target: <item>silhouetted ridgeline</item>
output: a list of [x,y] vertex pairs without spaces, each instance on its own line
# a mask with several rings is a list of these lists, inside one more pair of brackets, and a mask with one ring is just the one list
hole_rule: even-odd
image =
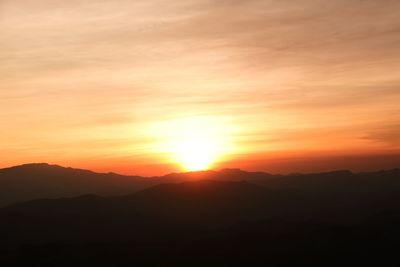
[[[346,171],[338,171],[328,173],[286,176],[230,170],[175,174],[155,178],[152,182],[160,185],[151,186],[148,178],[120,176],[115,174],[101,174],[41,164],[21,166],[1,171],[1,177],[12,180],[12,175],[17,175],[20,184],[24,179],[32,185],[49,183],[48,189],[60,189],[52,194],[79,194],[79,185],[85,194],[77,197],[33,200],[8,206],[0,209],[0,260],[3,267],[18,264],[32,266],[77,266],[83,264],[91,266],[127,266],[138,265],[169,266],[179,264],[187,266],[230,266],[239,264],[243,266],[366,266],[370,264],[381,266],[392,266],[397,260],[397,245],[400,239],[400,170],[356,174]],[[61,186],[70,178],[73,182],[67,191],[53,185],[52,178]],[[116,178],[117,186],[106,192],[106,185],[112,183],[112,177]],[[124,193],[122,189],[132,193],[116,196],[104,196]],[[80,175],[85,182],[79,181],[73,174]],[[101,192],[103,196],[87,194]],[[35,178],[28,178],[31,171]],[[121,186],[130,184],[129,189]],[[39,174],[45,175],[43,181]]]
[[136,192],[158,184],[169,183],[175,183],[205,179],[223,181],[246,181],[274,189],[297,190],[307,191],[311,193],[326,192],[318,189],[330,189],[334,192],[341,191],[362,191],[379,190],[383,187],[398,187],[399,169],[376,172],[354,174],[348,171],[337,171],[325,173],[288,175],[274,175],[262,172],[248,172],[237,169],[227,169],[219,171],[206,171],[183,173],[175,173],[157,177],[126,176],[113,173],[97,173],[86,170],[67,168],[56,165],[51,165],[44,163],[28,164],[4,169],[0,169],[0,207],[13,203],[41,198],[50,198],[73,197],[88,194],[103,196],[122,195]]
[[51,165],[43,163],[37,164],[27,164],[4,169],[0,169],[0,207],[11,203],[42,198],[50,198],[71,197],[86,194],[110,195],[127,194],[140,190],[159,183],[156,179],[149,179],[137,176],[125,176],[112,173],[97,173],[86,170],[67,168],[55,165]]

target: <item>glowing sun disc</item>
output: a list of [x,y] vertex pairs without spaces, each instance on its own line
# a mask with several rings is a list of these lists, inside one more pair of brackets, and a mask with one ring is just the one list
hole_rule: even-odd
[[156,146],[161,149],[164,153],[168,154],[170,159],[174,162],[179,164],[184,171],[197,171],[210,169],[215,163],[223,158],[231,149],[231,145],[228,124],[219,118],[211,117],[187,117],[189,118],[178,119],[165,122],[157,127],[156,132],[160,134],[160,143]]
[[202,170],[210,168],[212,163],[216,160],[218,156],[218,152],[216,148],[217,144],[214,143],[214,141],[204,137],[198,136],[193,136],[195,137],[190,137],[186,140],[182,140],[182,142],[177,146],[177,150],[175,154],[176,158],[183,167],[185,169],[188,171],[195,171]]

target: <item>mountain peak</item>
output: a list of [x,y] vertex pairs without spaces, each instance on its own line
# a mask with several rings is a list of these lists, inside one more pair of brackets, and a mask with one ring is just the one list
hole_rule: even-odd
[[[41,162],[39,163],[28,163],[15,166],[11,167],[12,168],[30,167],[47,167],[52,166],[52,165],[48,163]],[[54,164],[53,166],[55,166]]]

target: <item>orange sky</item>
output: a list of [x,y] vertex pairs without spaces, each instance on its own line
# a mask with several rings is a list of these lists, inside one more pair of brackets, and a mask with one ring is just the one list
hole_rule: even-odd
[[223,150],[213,168],[232,167],[279,172],[327,170],[333,168],[365,169],[400,166],[400,0],[339,0],[335,1],[317,0],[283,1],[255,0],[243,1],[203,0],[171,1],[161,0],[134,1],[76,0],[62,1],[40,0],[1,0],[0,5],[0,167],[30,162],[48,162],[103,171],[156,175],[181,170],[164,144],[178,138],[183,124],[198,125],[207,132],[217,136]]

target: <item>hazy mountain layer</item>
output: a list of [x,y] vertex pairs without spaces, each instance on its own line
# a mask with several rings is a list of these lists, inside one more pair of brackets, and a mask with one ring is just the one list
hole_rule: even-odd
[[325,196],[332,194],[338,194],[355,192],[368,194],[382,190],[396,191],[400,186],[400,169],[385,171],[355,174],[348,171],[337,171],[325,173],[310,174],[276,175],[260,172],[247,172],[236,169],[227,169],[219,171],[209,171],[186,173],[176,173],[158,177],[125,176],[113,173],[96,173],[91,171],[64,167],[41,163],[43,164],[28,164],[4,169],[0,169],[0,206],[4,206],[12,203],[42,198],[74,197],[87,194],[92,194],[103,196],[122,195],[137,192],[146,188],[159,184],[201,180],[204,179],[222,181],[246,181],[273,189],[282,189],[295,192],[299,191],[311,194],[321,194]]

